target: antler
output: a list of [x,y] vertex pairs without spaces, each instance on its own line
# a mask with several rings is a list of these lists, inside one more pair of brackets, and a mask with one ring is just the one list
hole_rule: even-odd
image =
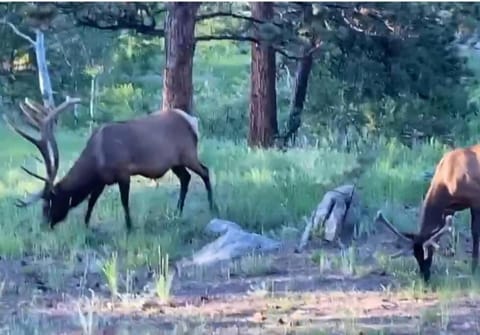
[[73,98],[67,97],[63,103],[54,108],[45,107],[26,98],[24,103],[20,103],[20,107],[30,126],[40,132],[40,139],[35,138],[12,124],[4,114],[4,120],[14,131],[33,144],[40,152],[46,167],[47,177],[42,177],[22,166],[21,168],[30,175],[43,181],[45,185],[41,191],[31,194],[24,200],[17,200],[16,206],[25,207],[37,201],[49,190],[53,187],[54,181],[58,170],[59,160],[59,152],[53,129],[54,121],[57,115],[68,107],[81,101],[79,98]]
[[424,254],[425,260],[428,256],[427,249],[431,245],[434,249],[438,250],[440,246],[434,241],[437,239],[443,234],[447,231],[450,232],[452,231],[453,222],[453,218],[452,215],[449,215],[445,217],[445,222],[444,226],[440,228],[437,232],[433,233],[423,244]]
[[396,258],[401,256],[405,254],[411,254],[412,252],[413,241],[404,235],[391,223],[385,218],[381,212],[382,211],[378,211],[375,220],[375,224],[381,223],[382,224],[386,226],[390,231],[399,237],[402,241],[406,243],[407,246],[403,248],[399,251],[389,256],[392,258]]
[[[386,226],[389,230],[399,237],[403,241],[409,246],[404,248],[398,252],[389,256],[392,258],[396,258],[405,254],[411,254],[413,251],[412,247],[413,245],[413,240],[410,239],[397,230],[383,215],[379,210],[375,219],[375,223],[381,223]],[[452,231],[453,219],[452,215],[448,215],[445,219],[445,224],[434,233],[424,242],[422,246],[424,250],[424,254],[425,260],[428,256],[427,248],[431,246],[438,251],[439,247],[435,240],[439,238],[443,234],[447,231]]]

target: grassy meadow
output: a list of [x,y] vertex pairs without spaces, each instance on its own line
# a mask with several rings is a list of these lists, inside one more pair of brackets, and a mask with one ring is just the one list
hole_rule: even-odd
[[[278,231],[285,225],[297,226],[302,216],[310,213],[328,188],[342,181],[342,177],[358,166],[354,154],[319,147],[294,149],[284,153],[274,150],[249,150],[246,144],[203,138],[200,144],[200,157],[210,169],[215,200],[220,208],[220,217],[237,222],[247,229],[258,232]],[[175,208],[179,190],[179,181],[169,171],[159,182],[158,189],[153,182],[141,177],[135,177],[132,181],[131,209],[136,230],[127,245],[122,242],[125,231],[124,219],[117,186],[112,186],[105,191],[94,210],[91,226],[111,231],[112,239],[97,242],[107,244],[116,249],[133,252],[159,245],[173,255],[185,255],[185,241],[195,247],[202,237],[201,231],[211,218],[209,213],[205,189],[199,177],[194,175],[187,198],[184,213],[181,218],[175,216]],[[6,243],[0,243],[0,256],[13,256],[31,252],[54,253],[66,253],[82,246],[88,233],[83,224],[86,202],[81,205],[71,213],[66,221],[58,225],[53,232],[40,230],[40,202],[27,208],[16,208],[13,204],[14,199],[41,187],[42,183],[25,174],[19,167],[24,164],[38,173],[44,173],[44,166],[31,156],[37,155],[34,147],[8,129],[0,128],[0,138],[6,149],[2,154],[3,170],[7,172],[1,177],[0,187],[2,200],[0,204],[4,219],[1,225],[1,237]],[[57,180],[63,176],[76,158],[88,137],[88,131],[78,132],[59,132],[57,137],[59,142],[61,161]]]
[[[377,210],[382,208],[404,230],[416,229],[416,222],[413,218],[401,217],[394,211],[403,206],[417,207],[428,186],[428,180],[423,179],[423,173],[432,170],[446,148],[434,142],[420,146],[413,150],[394,141],[381,140],[376,142],[374,151],[367,163],[359,163],[365,154],[319,145],[291,149],[285,152],[273,149],[267,150],[249,149],[245,143],[202,137],[199,146],[201,160],[210,168],[215,200],[220,210],[220,217],[238,223],[246,229],[261,233],[273,233],[281,231],[283,227],[290,226],[302,229],[304,224],[302,217],[310,214],[327,190],[343,183],[356,183],[361,196],[362,205],[366,208],[362,226],[366,232],[372,231],[371,220]],[[111,232],[112,238],[105,241],[96,241],[127,252],[133,252],[159,244],[173,256],[186,255],[191,250],[185,250],[185,242],[189,242],[194,249],[202,242],[202,230],[211,218],[204,187],[199,177],[193,174],[182,217],[175,217],[175,208],[179,190],[179,181],[170,171],[159,182],[158,186],[152,181],[139,176],[132,179],[132,194],[130,201],[135,230],[128,245],[121,243],[125,230],[123,209],[120,203],[118,188],[114,185],[105,190],[94,209],[91,225]],[[0,206],[3,216],[0,226],[0,238],[5,240],[0,246],[0,255],[6,257],[33,252],[64,253],[83,246],[89,230],[83,224],[86,202],[74,209],[65,221],[57,225],[54,232],[40,230],[40,202],[27,208],[15,208],[14,199],[41,188],[42,183],[24,173],[19,166],[24,165],[43,175],[45,166],[32,157],[38,153],[32,145],[5,127],[0,127],[0,140],[5,146],[0,155],[3,173],[0,177]],[[79,154],[89,135],[88,129],[74,132],[62,130],[57,133],[61,160],[57,180],[63,177]]]

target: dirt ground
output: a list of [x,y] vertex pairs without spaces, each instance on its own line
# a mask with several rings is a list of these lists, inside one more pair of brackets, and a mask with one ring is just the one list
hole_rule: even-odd
[[[0,306],[0,334],[81,334],[88,333],[84,328],[93,327],[91,334],[300,334],[461,334],[480,334],[480,298],[467,294],[442,302],[436,295],[427,293],[417,296],[398,290],[396,278],[376,264],[373,254],[376,248],[380,248],[385,237],[379,236],[358,248],[357,266],[363,270],[354,275],[342,273],[335,269],[320,271],[318,264],[312,261],[312,254],[317,246],[309,248],[299,255],[287,249],[269,257],[270,267],[260,273],[247,276],[241,273],[207,270],[201,275],[188,270],[177,273],[174,279],[170,303],[164,304],[145,289],[152,277],[149,269],[140,269],[131,276],[131,292],[113,300],[110,296],[102,273],[84,265],[85,257],[79,257],[73,267],[49,259],[35,260],[27,257],[21,260],[0,260],[1,291]],[[326,259],[337,257],[339,251],[335,248],[326,248]],[[125,292],[124,283],[121,279],[120,291]]]

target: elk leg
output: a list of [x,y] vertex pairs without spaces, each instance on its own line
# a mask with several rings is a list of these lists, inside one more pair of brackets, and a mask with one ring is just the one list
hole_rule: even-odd
[[85,217],[85,224],[88,228],[92,212],[97,200],[103,191],[106,185],[102,184],[97,186],[96,187],[90,194],[87,210]]
[[125,220],[128,233],[129,231],[130,233],[132,227],[130,214],[129,207],[129,196],[130,184],[130,180],[128,177],[128,179],[120,181],[118,183],[121,199],[122,204],[125,214]]
[[209,175],[209,169],[204,165],[198,161],[196,162],[188,165],[186,166],[200,176],[204,184],[207,191],[208,201],[209,201],[210,211],[218,213],[218,208],[214,205],[213,201],[211,185]]
[[479,251],[480,224],[480,209],[471,209],[471,223],[472,245],[472,261],[471,266],[472,274],[476,272],[476,269],[478,265]]
[[190,173],[189,173],[185,167],[181,166],[177,166],[172,168],[173,173],[179,178],[180,182],[180,193],[179,198],[177,204],[177,211],[178,209],[180,215],[182,214],[184,205],[185,198],[187,193],[189,184],[191,177]]

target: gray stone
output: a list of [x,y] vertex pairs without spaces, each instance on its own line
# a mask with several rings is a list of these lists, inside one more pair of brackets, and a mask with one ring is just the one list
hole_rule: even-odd
[[206,227],[206,231],[217,233],[224,233],[212,242],[206,245],[193,255],[190,259],[181,261],[178,266],[192,265],[210,265],[219,262],[233,259],[256,252],[265,252],[277,250],[281,246],[280,242],[258,234],[245,231],[236,223],[219,219],[213,219]]
[[231,229],[238,230],[242,230],[242,229],[239,225],[234,222],[215,218],[210,221],[207,225],[205,229],[207,232],[217,234],[222,234],[226,232]]

